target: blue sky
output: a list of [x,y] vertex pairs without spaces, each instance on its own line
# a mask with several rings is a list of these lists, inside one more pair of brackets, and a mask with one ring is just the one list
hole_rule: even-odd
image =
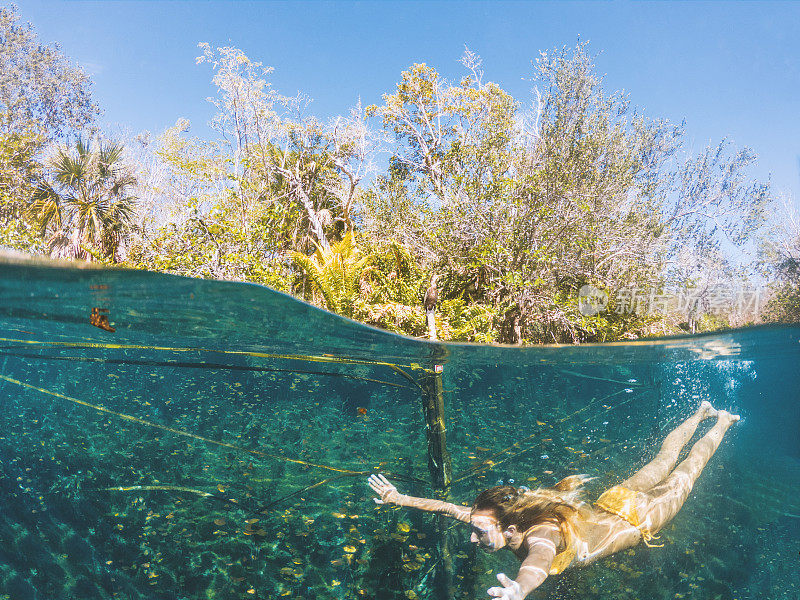
[[800,2],[389,2],[278,2],[38,1],[17,1],[22,19],[33,22],[43,42],[55,42],[93,76],[96,97],[104,110],[103,122],[158,133],[182,116],[191,120],[195,135],[210,135],[205,125],[214,112],[205,99],[213,93],[209,66],[195,64],[199,42],[240,47],[253,59],[276,68],[272,81],[276,90],[288,95],[301,91],[315,99],[310,110],[322,118],[346,112],[360,97],[365,104],[380,102],[381,94],[392,91],[401,71],[415,62],[426,62],[453,79],[462,73],[458,62],[465,45],[482,56],[486,79],[496,82],[525,104],[531,100],[531,62],[541,51],[587,39],[608,90],[625,89],[635,105],[651,116],[686,122],[691,147],[697,149],[728,136],[739,146],[749,146],[759,154],[758,178],[771,177],[776,188],[800,199]]

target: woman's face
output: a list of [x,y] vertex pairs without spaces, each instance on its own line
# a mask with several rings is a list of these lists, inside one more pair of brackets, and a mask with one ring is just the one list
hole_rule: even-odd
[[472,531],[470,539],[471,543],[476,543],[488,551],[493,552],[505,546],[506,540],[501,530],[500,524],[494,515],[493,511],[487,510],[479,510],[471,512],[470,523]]

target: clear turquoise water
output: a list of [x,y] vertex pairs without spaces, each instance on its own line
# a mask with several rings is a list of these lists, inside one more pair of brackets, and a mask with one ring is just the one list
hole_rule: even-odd
[[[651,459],[666,433],[705,399],[743,415],[709,464],[681,512],[663,533],[664,548],[638,547],[585,568],[550,578],[531,598],[588,598],[797,599],[800,540],[800,326],[758,328],[711,335],[602,346],[507,348],[438,344],[398,337],[333,316],[262,287],[134,272],[54,268],[4,261],[0,271],[0,599],[173,598],[432,598],[441,570],[432,516],[373,505],[364,475],[377,469],[392,475],[403,492],[431,496],[419,384],[437,364],[442,365],[448,444],[454,468],[453,501],[469,504],[478,490],[502,480],[533,486],[550,484],[576,471],[597,477],[588,487],[589,500]],[[512,555],[476,553],[462,525],[449,530],[455,598],[483,598],[498,571],[517,573]],[[93,307],[106,308],[114,333],[89,324]]]

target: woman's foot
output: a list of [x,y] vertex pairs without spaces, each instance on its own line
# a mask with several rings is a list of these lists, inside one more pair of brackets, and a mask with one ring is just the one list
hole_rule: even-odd
[[717,416],[719,420],[728,420],[733,423],[733,422],[737,422],[741,419],[740,415],[734,414],[724,410],[719,410],[721,411],[717,411]]
[[701,415],[701,420],[704,419],[714,417],[718,417],[719,413],[716,409],[714,409],[710,402],[706,400],[703,400],[697,412]]

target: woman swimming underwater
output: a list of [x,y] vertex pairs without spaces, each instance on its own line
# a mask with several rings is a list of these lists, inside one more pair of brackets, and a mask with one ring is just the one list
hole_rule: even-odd
[[[497,576],[501,586],[488,589],[489,596],[506,600],[522,600],[551,574],[558,574],[570,567],[585,564],[638,544],[642,540],[650,547],[657,534],[679,511],[703,469],[718,447],[731,424],[739,420],[739,416],[714,408],[705,400],[696,412],[668,435],[655,458],[628,479],[604,492],[592,506],[580,501],[581,487],[587,478],[579,475],[568,476],[553,487],[534,490],[503,485],[486,489],[479,494],[470,508],[442,501],[411,497],[399,493],[394,485],[380,474],[370,476],[367,483],[379,497],[374,499],[378,504],[391,504],[444,514],[472,525],[471,541],[491,552],[508,547],[522,562],[515,581],[500,572]],[[685,460],[675,467],[682,448],[691,438],[700,422],[714,416],[717,423],[694,444]]]

